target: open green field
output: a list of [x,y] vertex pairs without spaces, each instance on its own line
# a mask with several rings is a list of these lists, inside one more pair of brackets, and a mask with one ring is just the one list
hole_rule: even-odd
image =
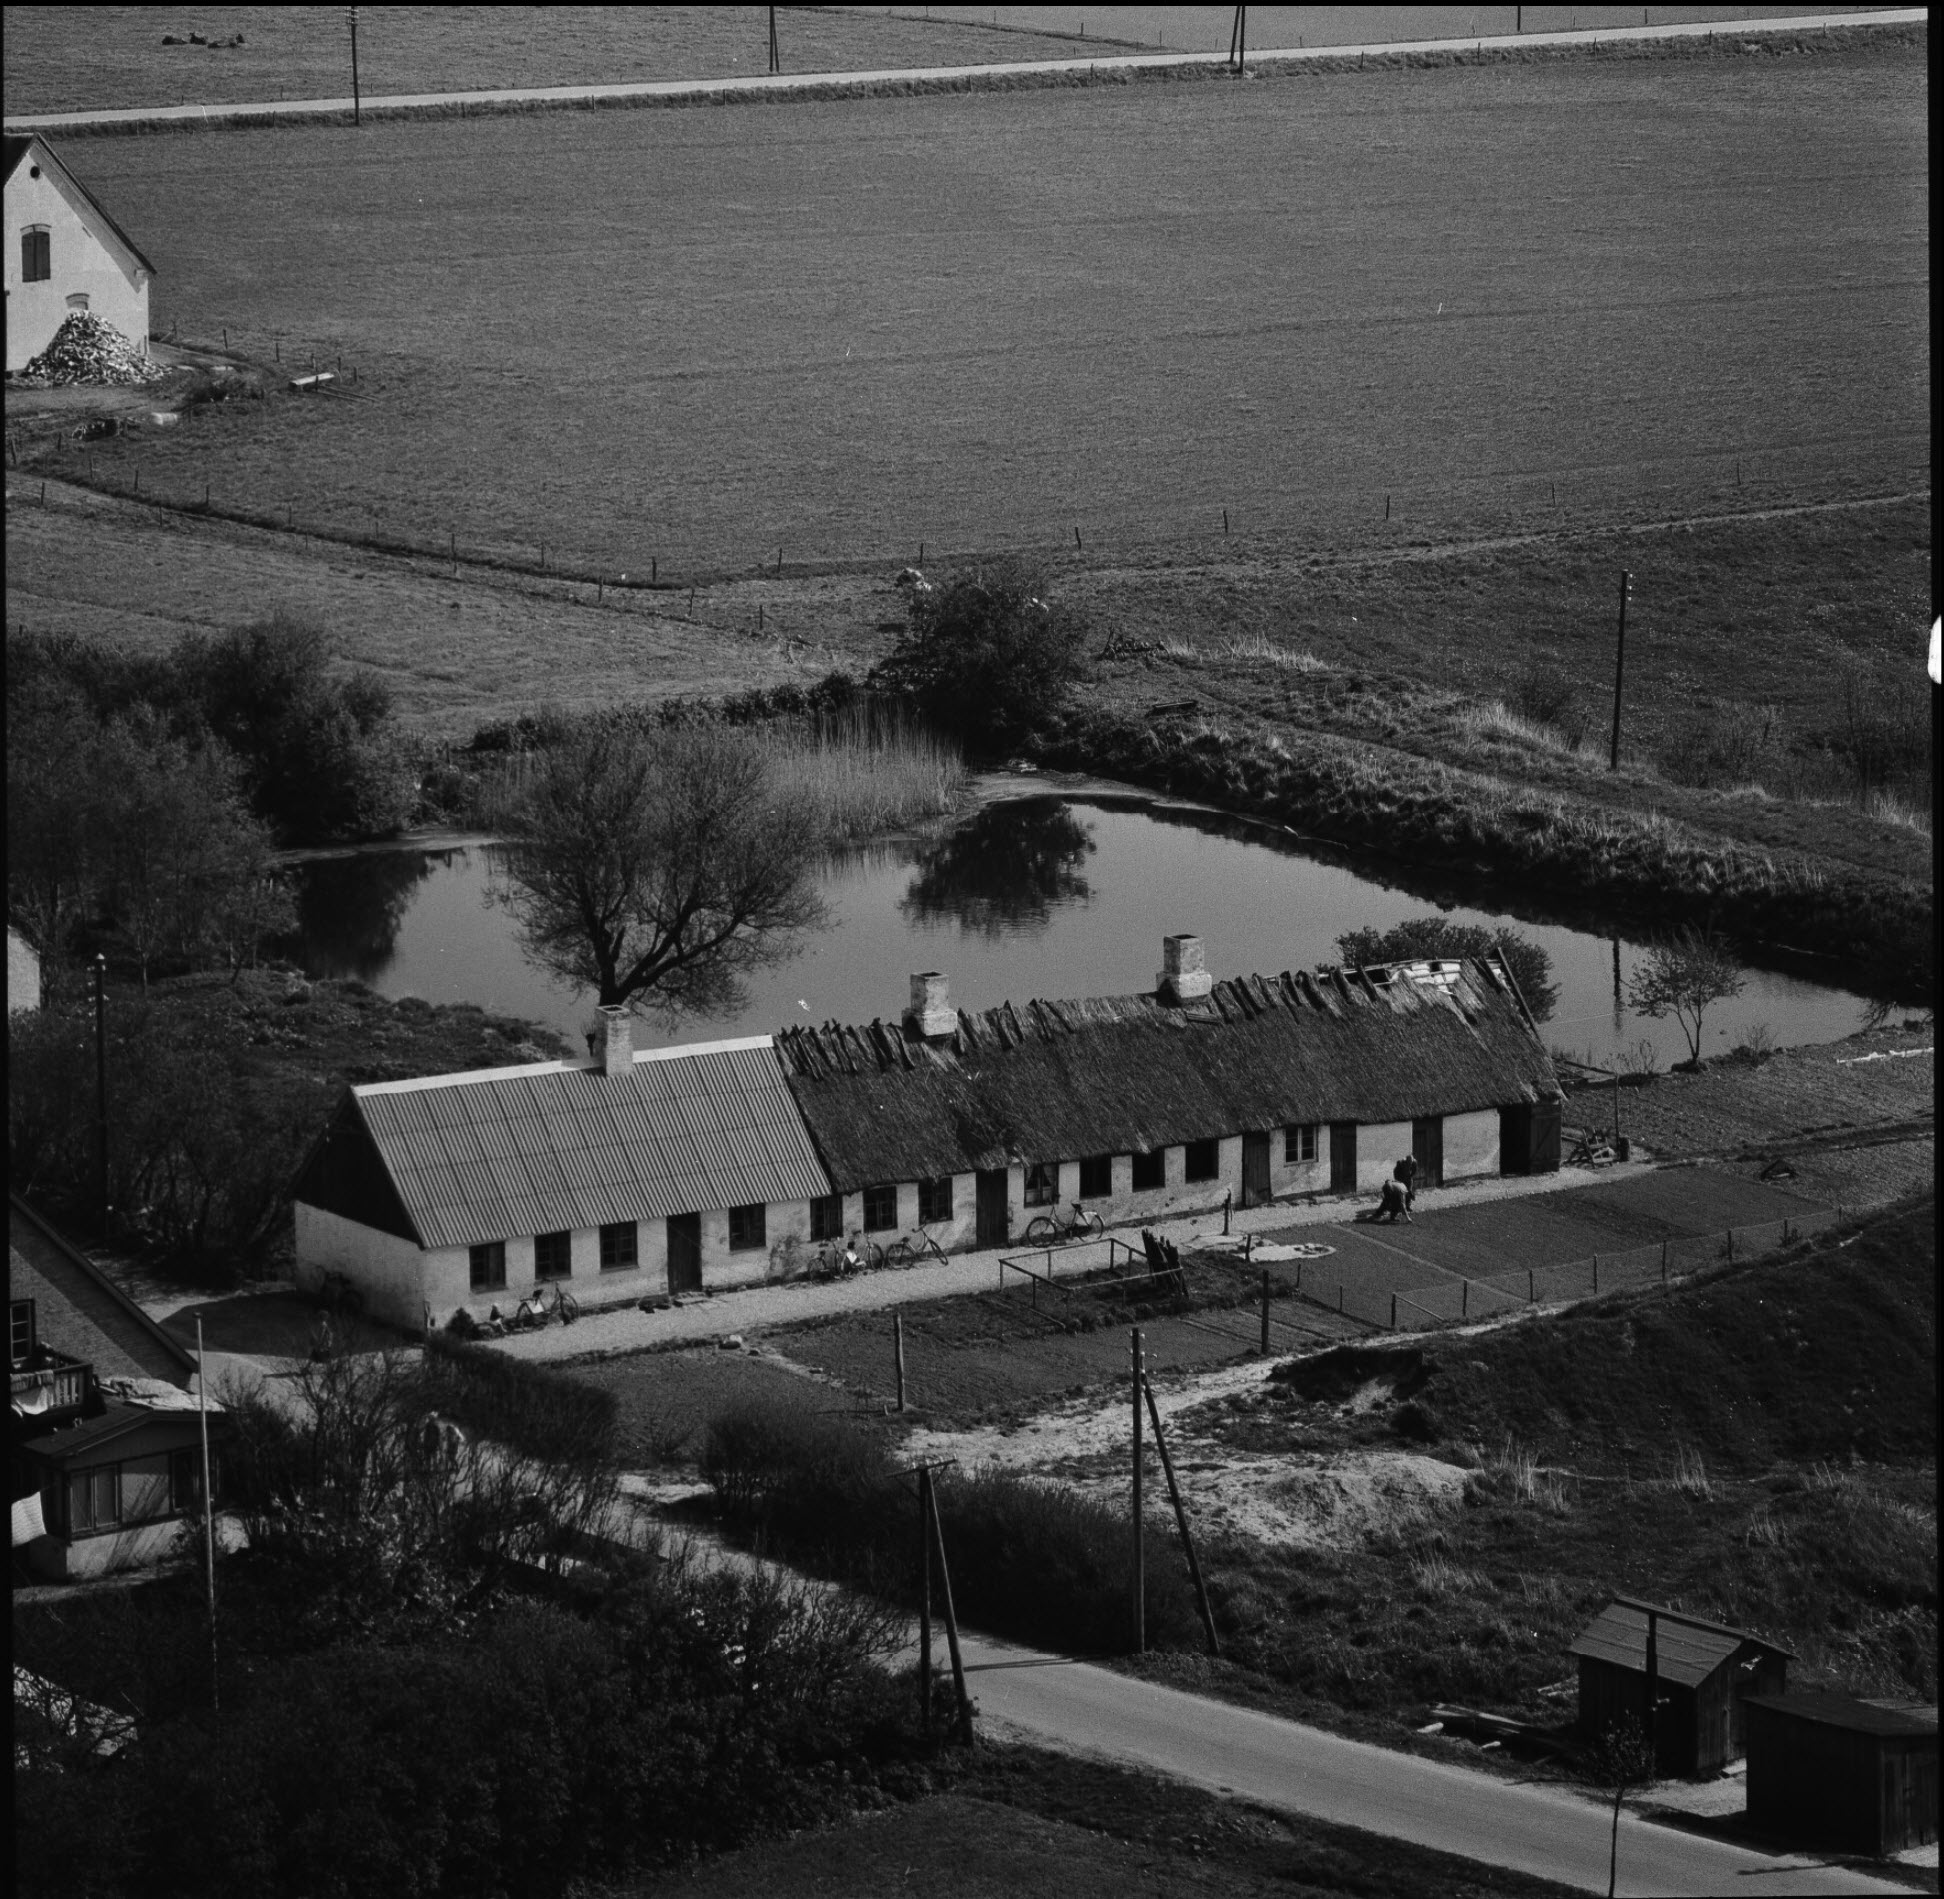
[[366,403],[213,404],[171,430],[101,445],[100,478],[142,477],[143,490],[320,526],[536,559],[594,572],[722,572],[1026,546],[1110,551],[1231,536],[1259,548],[1402,545],[1470,530],[1564,526],[1928,485],[1925,49],[1915,41],[1797,57],[1430,70],[1225,85],[843,101],[724,112],[605,113],[93,141],[74,162],[157,262],[156,326],[266,356],[355,364]]
[[[8,60],[1,96],[7,114],[120,109],[189,102],[214,104],[350,96],[349,39],[342,10],[327,7],[227,6],[189,14],[172,7],[103,6],[80,13],[67,7],[7,6]],[[359,9],[359,74],[363,96],[762,74],[767,70],[767,8],[727,5],[678,7],[382,6]],[[790,9],[778,26],[786,71],[819,72],[1064,57],[1065,42],[1034,33],[997,33],[975,23],[861,17],[835,9]],[[186,41],[191,30],[220,42],[242,34],[241,46],[162,45],[164,33]]]

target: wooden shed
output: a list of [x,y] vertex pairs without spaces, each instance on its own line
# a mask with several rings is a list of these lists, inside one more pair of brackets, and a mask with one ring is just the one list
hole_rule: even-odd
[[1747,1813],[1750,1824],[1765,1833],[1807,1845],[1859,1853],[1890,1854],[1938,1839],[1938,1727],[1936,1706],[1907,1701],[1858,1699],[1832,1691],[1751,1696],[1747,1705]]
[[1599,1736],[1626,1714],[1646,1724],[1649,1675],[1654,1676],[1656,1715],[1652,1728],[1659,1774],[1697,1778],[1714,1774],[1744,1753],[1744,1708],[1750,1694],[1781,1694],[1792,1652],[1750,1631],[1712,1623],[1664,1606],[1616,1596],[1569,1647],[1579,1662],[1579,1727],[1588,1738]]

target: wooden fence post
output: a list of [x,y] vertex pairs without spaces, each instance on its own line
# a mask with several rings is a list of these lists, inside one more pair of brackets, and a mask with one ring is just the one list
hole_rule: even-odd
[[1529,1268],[1528,1275],[1529,1289],[1528,1293],[1529,1303],[1536,1303],[1536,1283],[1534,1271]]
[[1390,1329],[1397,1330],[1397,1309],[1398,1303],[1397,1296],[1394,1291],[1391,1297]]
[[1461,1282],[1461,1319],[1468,1317],[1469,1280],[1464,1278]]
[[1269,1274],[1265,1267],[1261,1276],[1260,1315],[1260,1354],[1266,1357],[1270,1352],[1270,1297]]
[[896,1377],[896,1396],[898,1412],[903,1413],[906,1408],[906,1379],[904,1342],[901,1313],[894,1313],[894,1338]]

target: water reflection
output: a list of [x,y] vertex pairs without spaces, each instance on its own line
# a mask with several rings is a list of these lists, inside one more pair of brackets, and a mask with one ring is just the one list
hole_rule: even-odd
[[423,882],[464,853],[450,850],[368,852],[307,861],[295,881],[298,922],[297,936],[279,945],[282,952],[297,958],[313,975],[374,983],[392,964],[401,928]]
[[933,844],[921,848],[914,877],[897,907],[909,922],[931,925],[953,920],[964,931],[993,943],[1005,937],[1045,931],[1057,909],[1088,904],[1093,892],[1079,866],[1097,849],[1090,831],[1062,799],[1028,798],[991,803]]

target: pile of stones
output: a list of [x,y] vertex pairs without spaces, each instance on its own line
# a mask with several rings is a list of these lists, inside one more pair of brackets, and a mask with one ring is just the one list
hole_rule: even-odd
[[98,317],[83,309],[69,314],[45,350],[27,364],[17,381],[31,387],[57,387],[75,385],[142,385],[158,379],[165,373],[161,366],[150,361],[139,346]]

